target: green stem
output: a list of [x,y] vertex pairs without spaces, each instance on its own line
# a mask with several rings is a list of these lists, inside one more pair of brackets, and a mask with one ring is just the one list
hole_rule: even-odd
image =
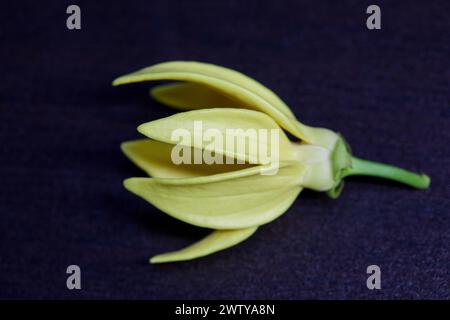
[[427,175],[423,174],[419,174],[386,164],[375,162],[370,161],[355,157],[352,157],[352,168],[347,169],[348,171],[345,176],[361,175],[378,177],[400,182],[409,186],[420,189],[427,189],[430,183],[430,179]]

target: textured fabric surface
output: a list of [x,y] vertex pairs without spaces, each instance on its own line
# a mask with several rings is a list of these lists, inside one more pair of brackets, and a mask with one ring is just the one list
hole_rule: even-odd
[[[16,1],[2,3],[0,13],[1,67],[0,114],[0,298],[47,298],[242,299],[318,299],[449,298],[450,160],[450,26],[448,1],[376,1],[382,11],[382,31],[369,31],[365,26],[369,1],[128,1],[76,1],[82,12],[82,30],[70,32],[65,26],[69,1]],[[432,179],[431,189],[419,192],[397,184],[366,178],[349,178],[342,196],[334,201],[319,193],[303,192],[285,215],[258,230],[254,236],[237,247],[192,262],[150,266],[146,259],[155,254],[184,247],[209,232],[174,220],[122,188],[123,178],[144,175],[119,151],[120,142],[140,137],[136,125],[174,113],[148,98],[149,83],[113,88],[110,82],[117,76],[159,62],[171,60],[199,60],[234,68],[254,77],[279,94],[304,123],[333,129],[344,134],[356,155],[428,173]],[[66,290],[66,267],[72,263],[82,267],[82,290]],[[366,289],[366,266],[378,264],[382,272],[382,290]]]

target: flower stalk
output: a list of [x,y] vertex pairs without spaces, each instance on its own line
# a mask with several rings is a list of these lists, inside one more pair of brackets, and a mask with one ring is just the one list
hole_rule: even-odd
[[420,174],[387,164],[367,160],[356,157],[352,157],[352,167],[348,169],[344,175],[345,177],[350,176],[371,176],[390,180],[402,183],[411,187],[419,189],[427,189],[430,184],[430,178],[425,174]]

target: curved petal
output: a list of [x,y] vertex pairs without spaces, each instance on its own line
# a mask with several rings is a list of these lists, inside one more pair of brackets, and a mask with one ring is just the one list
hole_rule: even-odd
[[125,188],[146,200],[162,211],[180,220],[197,226],[215,229],[238,229],[261,225],[269,222],[276,218],[286,211],[295,199],[301,190],[302,177],[306,169],[302,166],[297,164],[282,165],[277,174],[273,175],[261,175],[262,166],[258,166],[233,172],[201,177],[173,179],[149,178],[131,178],[124,181]]
[[248,103],[250,108],[257,102],[261,102],[271,109],[278,110],[287,116],[294,118],[294,115],[287,105],[272,91],[255,80],[237,71],[212,64],[190,61],[172,61],[158,64],[142,69],[130,74],[122,76],[113,81],[113,85],[117,85],[134,82],[138,82],[150,80],[176,80],[200,83],[225,94],[233,99]]
[[271,116],[285,129],[301,139],[305,140],[297,122],[291,111],[272,91],[250,78],[236,71],[218,66],[210,64],[196,62],[174,61],[159,64],[139,70],[133,73],[119,77],[113,81],[113,86],[136,82],[156,80],[173,80],[199,83],[219,92],[234,100],[240,101],[249,108],[264,112]]
[[155,86],[150,90],[150,94],[154,99],[163,104],[176,109],[188,111],[187,110],[211,108],[248,108],[245,104],[239,101],[230,98],[216,91],[211,89],[206,86],[191,82],[176,82]]
[[154,256],[150,259],[150,263],[165,263],[170,262],[190,260],[208,255],[233,246],[247,239],[254,234],[258,227],[252,227],[248,228],[231,230],[216,230],[201,240],[183,249]]
[[[252,163],[267,164],[261,160],[269,161],[269,157],[273,160],[294,160],[294,150],[292,144],[284,133],[270,117],[263,113],[245,109],[226,109],[216,108],[184,112],[143,124],[138,127],[138,131],[148,137],[162,142],[181,145],[206,150],[215,151],[228,157]],[[211,131],[218,132],[219,137],[212,142],[204,137]],[[182,135],[188,138],[180,140]],[[271,135],[276,132],[276,136]]]
[[280,126],[298,138],[311,144],[317,144],[332,149],[336,141],[335,133],[327,129],[310,127],[303,124],[297,120],[291,111],[277,95],[267,88],[255,80],[236,71],[211,64],[189,61],[173,61],[154,65],[120,77],[112,81],[115,86],[129,83],[156,80],[172,80],[190,82],[200,84],[212,89],[233,100],[238,101],[248,108],[264,112],[271,116]]
[[249,167],[251,165],[245,164],[187,164],[175,165],[171,158],[171,153],[173,145],[149,139],[141,139],[139,140],[128,141],[121,144],[121,148],[125,155],[134,163],[152,177],[167,178],[176,178],[193,177],[209,175],[239,170]]

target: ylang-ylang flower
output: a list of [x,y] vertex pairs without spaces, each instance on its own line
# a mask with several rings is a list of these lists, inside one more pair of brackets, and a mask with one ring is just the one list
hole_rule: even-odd
[[[118,78],[114,81],[114,85],[156,80],[171,80],[176,82],[157,86],[151,89],[151,96],[161,103],[183,111],[169,117],[142,124],[137,130],[147,138],[123,143],[122,149],[129,159],[151,176],[125,179],[124,184],[128,190],[141,197],[172,217],[196,226],[215,229],[210,235],[186,248],[154,256],[150,261],[154,263],[188,260],[207,255],[240,243],[252,235],[258,227],[277,218],[289,208],[304,188],[325,192],[333,198],[338,197],[343,187],[343,178],[354,175],[370,175],[397,181],[413,187],[423,189],[429,186],[430,179],[425,174],[418,174],[395,167],[354,157],[342,136],[328,129],[308,126],[298,121],[287,105],[273,92],[258,82],[236,71],[207,63],[175,61],[155,65]],[[234,144],[214,143],[214,151],[210,148],[220,135],[228,137],[227,131],[233,133]],[[257,134],[264,132],[278,132],[278,136],[274,138],[267,134],[262,138]],[[196,154],[204,160],[207,153],[215,161],[195,161]],[[191,138],[180,139],[179,130]],[[176,154],[185,157],[183,161],[173,159]],[[209,131],[213,130],[216,139],[212,139]],[[250,147],[257,138],[256,148]],[[247,134],[253,129],[257,135]],[[295,138],[290,140],[286,133]],[[183,151],[174,149],[182,147]]]

